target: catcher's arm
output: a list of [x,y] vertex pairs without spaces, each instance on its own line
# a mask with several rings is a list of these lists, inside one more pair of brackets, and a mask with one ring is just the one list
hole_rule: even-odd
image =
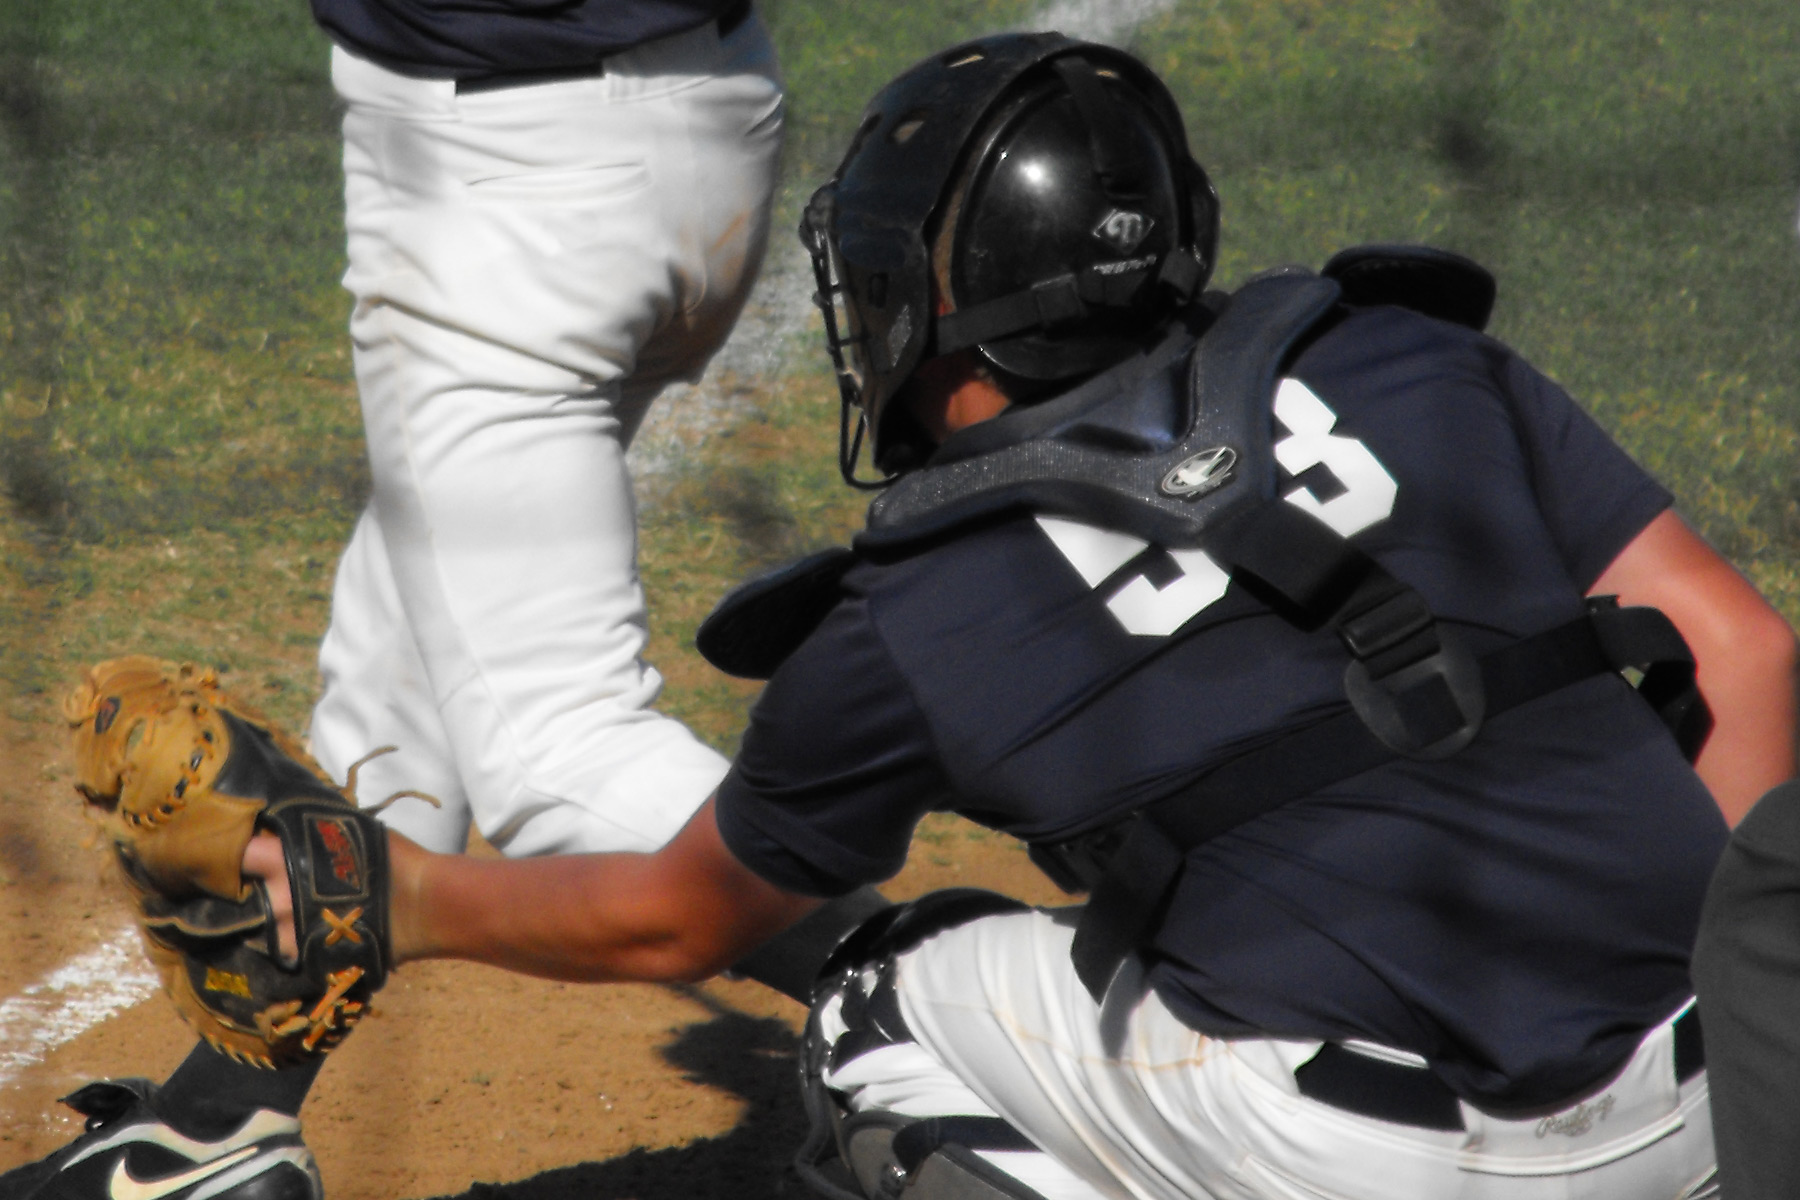
[[[399,836],[389,834],[392,891],[389,904],[395,962],[427,958],[461,958],[543,977],[580,981],[655,981],[703,979],[719,972],[818,906],[820,900],[783,891],[743,866],[722,843],[710,800],[669,844],[658,852],[552,856],[518,861],[432,854]],[[276,914],[286,914],[285,863],[278,842],[265,836],[253,840],[244,858],[244,872],[265,878]],[[291,937],[291,926],[283,919],[284,936]]]
[[1699,686],[1716,723],[1695,766],[1729,823],[1736,824],[1764,792],[1796,774],[1796,640],[1787,622],[1732,565],[1714,551],[1672,511],[1665,511],[1641,531],[1602,573],[1589,593],[1617,595],[1621,604],[1658,607],[1679,630],[1695,657]]

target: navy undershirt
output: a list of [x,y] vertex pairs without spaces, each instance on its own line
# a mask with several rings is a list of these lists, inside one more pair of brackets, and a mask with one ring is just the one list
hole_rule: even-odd
[[315,19],[330,38],[351,53],[407,75],[426,78],[462,78],[499,73],[551,70],[592,65],[607,55],[659,38],[697,27],[719,15],[733,0],[310,0]]
[[[1603,1077],[1691,993],[1686,967],[1702,893],[1726,834],[1718,810],[1652,712],[1616,677],[1599,677],[1492,719],[1472,746],[1444,763],[1394,762],[1293,802],[1192,851],[1154,955],[1152,981],[1171,1009],[1195,1028],[1217,1035],[1363,1039],[1420,1053],[1458,1094],[1496,1110],[1555,1103]],[[1023,838],[1066,838],[1171,790],[1171,782],[1342,706],[1343,652],[1329,632],[1302,632],[1233,586],[1169,638],[1129,635],[1105,605],[1117,583],[1092,590],[1030,515],[995,522],[898,562],[859,564],[845,580],[846,599],[768,683],[718,801],[720,828],[731,850],[757,873],[790,890],[831,895],[893,874],[923,813],[946,807]],[[1671,500],[1558,388],[1496,342],[1395,308],[1355,313],[1312,345],[1290,370],[1337,414],[1333,434],[1361,441],[1399,484],[1392,514],[1353,538],[1465,634],[1477,654],[1576,617],[1596,576]],[[1162,586],[1179,567],[1144,568]]]

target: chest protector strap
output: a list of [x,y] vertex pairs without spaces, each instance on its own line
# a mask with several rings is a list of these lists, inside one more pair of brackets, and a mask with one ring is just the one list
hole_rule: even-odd
[[[1071,950],[1077,973],[1092,994],[1100,999],[1125,956],[1149,945],[1167,907],[1187,852],[1263,813],[1400,757],[1353,707],[1225,762],[1116,824],[1069,842],[1032,846],[1032,858],[1051,878],[1069,890],[1091,889]],[[1629,669],[1643,673],[1638,692],[1657,709],[1691,759],[1710,731],[1710,718],[1694,684],[1694,662],[1686,644],[1667,617],[1654,608],[1621,608],[1608,596],[1591,601],[1587,615],[1485,655],[1475,664],[1488,715],[1498,714],[1593,676]]]
[[1420,594],[1322,522],[1283,500],[1260,504],[1225,523],[1208,543],[1208,550],[1231,567],[1234,579],[1254,581],[1266,602],[1303,628],[1328,624],[1352,658],[1344,674],[1344,690],[1353,710],[1379,741],[1398,754],[1427,761],[1449,757],[1475,738],[1487,711],[1479,667],[1454,632],[1439,625]]

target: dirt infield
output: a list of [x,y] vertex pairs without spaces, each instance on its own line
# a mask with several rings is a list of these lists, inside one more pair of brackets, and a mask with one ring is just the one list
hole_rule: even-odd
[[[423,963],[402,969],[379,998],[377,1012],[329,1062],[303,1113],[307,1140],[320,1162],[330,1200],[384,1200],[451,1195],[513,1200],[687,1200],[696,1196],[795,1197],[807,1195],[786,1165],[802,1133],[793,1056],[802,1009],[752,983],[716,980],[699,987],[591,986],[539,981],[462,963]],[[59,967],[118,938],[129,921],[97,851],[88,847],[57,729],[36,725],[0,730],[0,1001],[20,996]],[[54,1100],[89,1079],[110,1075],[165,1076],[193,1042],[166,999],[155,993],[42,1054],[0,1085],[0,1170],[32,1160],[79,1134],[79,1121]],[[885,890],[898,898],[941,886],[987,885],[1042,903],[1057,897],[1012,841],[936,817],[922,831],[909,868]],[[31,1050],[0,1042],[0,1057]]]

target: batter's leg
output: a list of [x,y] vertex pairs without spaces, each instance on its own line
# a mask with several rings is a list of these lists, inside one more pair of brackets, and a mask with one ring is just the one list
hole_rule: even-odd
[[652,707],[661,679],[641,659],[646,633],[619,403],[646,353],[669,378],[696,374],[735,316],[759,255],[779,138],[779,89],[760,29],[748,21],[726,45],[710,30],[633,51],[601,79],[457,97],[452,86],[399,78],[338,54],[336,77],[347,100],[346,157],[354,343],[375,487],[371,510],[471,811],[486,837],[509,854],[656,848],[677,830],[722,777],[724,761]]
[[[470,824],[469,806],[428,678],[394,584],[379,523],[365,511],[340,562],[334,585],[331,622],[321,646],[319,662],[325,688],[312,716],[308,745],[318,762],[341,784],[358,762],[356,793],[365,807],[404,792],[423,792],[437,803],[415,796],[403,796],[384,809],[380,817],[388,826],[433,851],[452,854],[465,848]],[[388,746],[394,749],[373,759],[368,756]]]

